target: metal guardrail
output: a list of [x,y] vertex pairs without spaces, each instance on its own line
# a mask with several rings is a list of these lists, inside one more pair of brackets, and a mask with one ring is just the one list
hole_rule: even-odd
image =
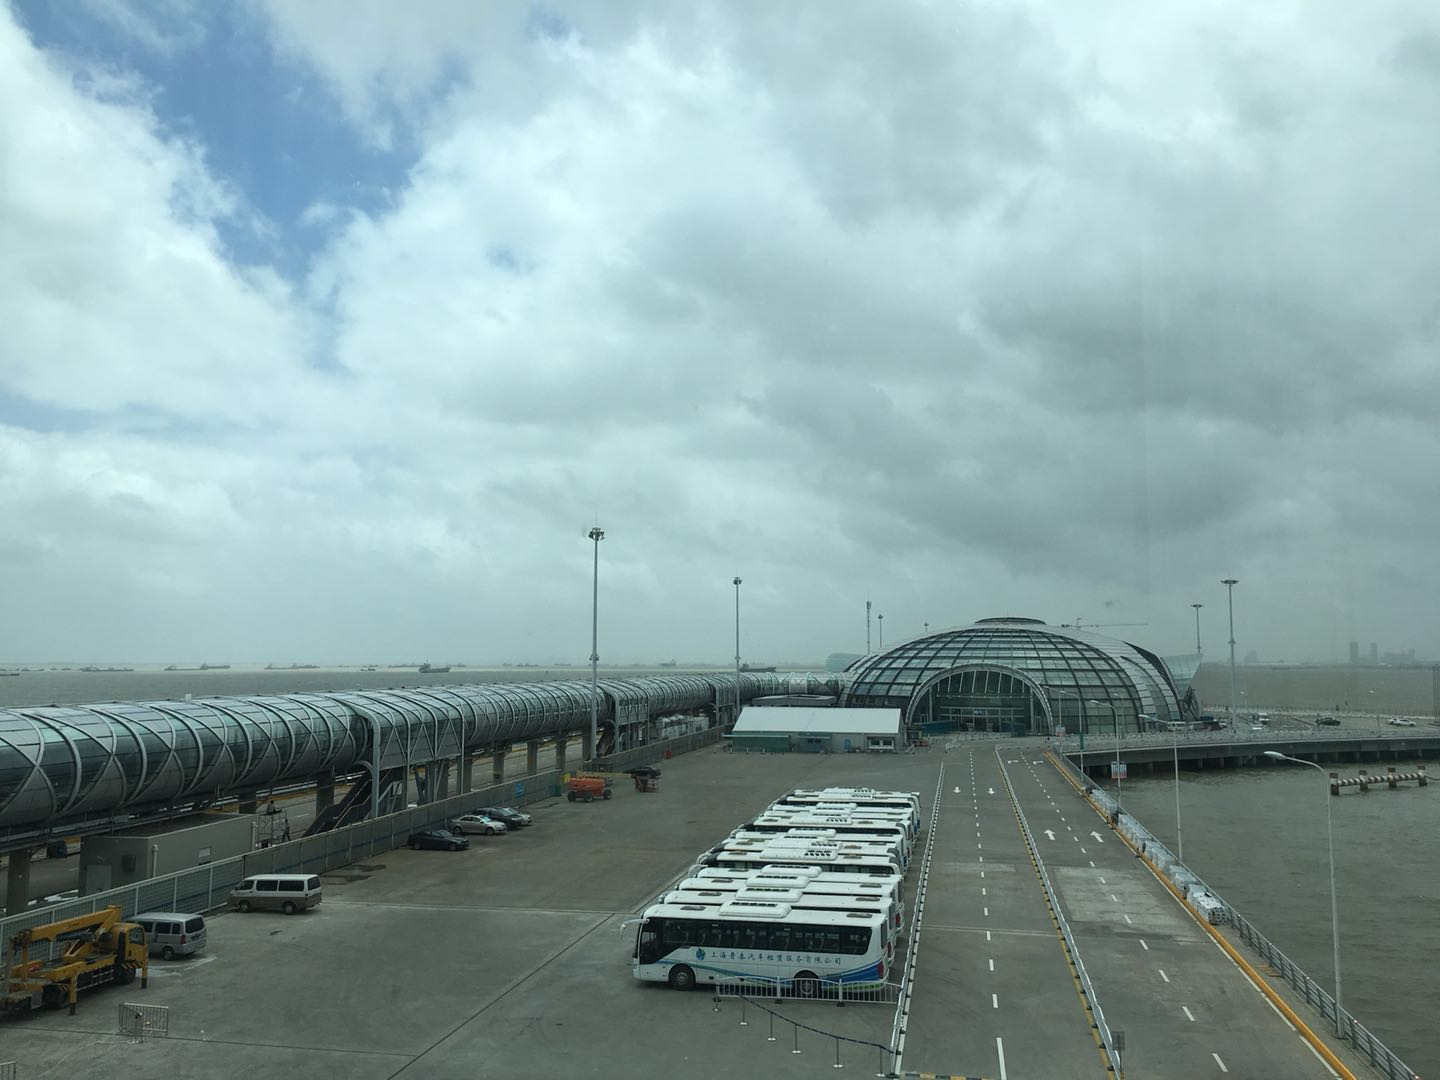
[[118,1030],[120,1034],[128,1036],[139,1042],[156,1037],[165,1037],[169,1035],[169,1007],[128,1002],[118,1005]]
[[900,1000],[901,984],[887,982],[865,985],[856,985],[829,978],[817,978],[813,992],[798,985],[795,980],[756,975],[742,977],[731,982],[713,984],[713,996],[720,998],[742,998],[751,999],[825,1001],[843,1005],[853,1003],[895,1004]]
[[1024,839],[1032,857],[1055,920],[1082,988],[1102,1046],[1115,1074],[1122,1077],[1120,1047],[1104,1016],[1102,1007],[1081,957],[1072,932],[1065,917],[1058,897],[1050,881],[1036,842],[1010,780],[1003,757],[997,747],[995,752],[1002,778],[1021,826]]
[[[739,1026],[749,1026],[746,1011],[747,1005],[766,1015],[769,1020],[769,1033],[766,1041],[774,1042],[779,1041],[775,1031],[776,1021],[790,1025],[792,1030],[792,1054],[801,1054],[799,1034],[802,1029],[834,1043],[834,1061],[831,1067],[837,1069],[844,1067],[841,1057],[841,1044],[872,1049],[878,1052],[880,1065],[877,1076],[890,1077],[897,1075],[887,1068],[892,1049],[884,1044],[827,1031],[781,1014],[755,998],[742,994],[728,995],[741,1003]],[[724,998],[718,993],[714,996],[715,1011],[719,1012],[719,1002]]]
[[[1164,749],[1176,745],[1181,747],[1235,744],[1290,742],[1368,742],[1440,738],[1440,728],[1403,728],[1361,732],[1343,729],[1299,729],[1271,728],[1261,732],[1232,730],[1180,733],[1179,737],[1167,732],[1126,733],[1122,735],[1120,749]],[[1090,733],[1085,736],[1084,747],[1087,756],[1102,749],[1114,753],[1116,740],[1114,734]],[[1068,733],[1063,737],[1051,740],[1056,749],[1064,753],[1077,753],[1081,748],[1080,736],[1074,733]]]
[[903,1058],[905,1035],[913,989],[926,895],[941,802],[943,796],[945,767],[942,762],[937,780],[925,849],[920,864],[920,875],[917,881],[909,928],[906,961],[900,983],[895,1017],[892,1025],[889,1075],[898,1072]]
[[0,1080],[17,1080],[18,1075],[16,1062],[0,1062]]
[[[1206,882],[1186,865],[1185,870],[1224,906],[1227,919],[1243,942],[1253,950],[1277,976],[1289,983],[1309,1005],[1317,1009],[1335,1031],[1388,1080],[1419,1080],[1418,1075],[1342,1006],[1337,1026],[1334,996],[1328,992],[1268,939]],[[1069,770],[1073,780],[1084,788],[1085,778],[1068,758],[1061,754],[1052,757]]]

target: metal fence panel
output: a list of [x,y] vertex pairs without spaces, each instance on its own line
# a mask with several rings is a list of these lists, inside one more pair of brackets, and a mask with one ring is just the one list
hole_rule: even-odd
[[118,1033],[142,1040],[151,1037],[163,1037],[169,1035],[169,1007],[163,1006],[128,1002],[118,1005]]

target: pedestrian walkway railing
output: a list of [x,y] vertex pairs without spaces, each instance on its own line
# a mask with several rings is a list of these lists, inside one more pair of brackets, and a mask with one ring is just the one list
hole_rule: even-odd
[[[1418,1075],[1342,1006],[1337,1023],[1335,998],[1263,935],[1257,928],[1197,875],[1162,848],[1162,852],[1173,861],[1163,872],[1175,882],[1177,877],[1193,883],[1180,889],[1188,899],[1196,896],[1217,901],[1223,915],[1220,919],[1201,907],[1211,923],[1227,922],[1234,927],[1237,935],[1270,969],[1272,974],[1288,982],[1308,1005],[1316,1009],[1342,1041],[1346,1042],[1387,1080],[1418,1080]],[[1083,790],[1088,790],[1086,779],[1063,753],[1050,756]],[[1149,834],[1127,811],[1122,816],[1135,823],[1134,833]],[[1090,794],[1092,801],[1102,797],[1109,802],[1103,791]],[[1147,841],[1139,846],[1148,855],[1151,844]]]
[[16,1062],[11,1061],[9,1062],[0,1062],[0,1080],[17,1080],[18,1075]]
[[1002,755],[998,748],[995,753],[1003,781],[1022,830],[1022,834],[1045,893],[1050,912],[1062,939],[1076,977],[1080,985],[1100,1043],[1106,1054],[1110,1069],[1117,1075],[1122,1075],[1120,1047],[1104,1016],[1103,1009],[1079,952],[1075,939],[1048,875],[1039,849],[1009,777]]
[[[1281,728],[1261,731],[1238,731],[1227,729],[1223,731],[1165,732],[1124,732],[1120,739],[1120,749],[1164,749],[1176,744],[1180,747],[1243,744],[1306,743],[1333,743],[1420,740],[1432,741],[1440,737],[1440,729],[1405,728],[1363,732],[1343,729],[1289,730]],[[1114,733],[1091,732],[1083,738],[1083,749],[1098,764],[1105,753],[1113,754],[1117,748]],[[1064,754],[1076,754],[1082,749],[1080,734],[1068,733],[1052,741],[1055,748]]]
[[659,740],[613,754],[595,758],[586,764],[586,770],[616,772],[638,766],[652,764],[670,756],[687,752],[719,742],[722,732],[719,726],[670,739]]

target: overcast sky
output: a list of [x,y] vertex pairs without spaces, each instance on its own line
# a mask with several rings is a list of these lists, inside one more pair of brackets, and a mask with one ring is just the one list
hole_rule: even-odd
[[1194,650],[1193,602],[1201,602],[1206,654],[1224,651],[1225,576],[1236,576],[1237,649],[1274,659],[1344,657],[1349,639],[1440,655],[1440,20],[1434,4],[1072,3],[657,3],[553,4],[0,0],[0,658],[229,661],[584,661],[589,652],[591,525],[599,521],[602,660],[723,659],[733,654],[733,575],[742,576],[743,655],[757,663],[864,650],[864,600],[885,614],[886,642],[994,614],[1144,625],[1115,631],[1165,654]]

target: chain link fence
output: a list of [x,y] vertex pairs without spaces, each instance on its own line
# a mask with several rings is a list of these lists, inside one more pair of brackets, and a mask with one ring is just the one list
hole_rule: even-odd
[[138,1042],[143,1042],[151,1038],[169,1036],[169,1007],[126,1002],[118,1006],[118,1032]]

